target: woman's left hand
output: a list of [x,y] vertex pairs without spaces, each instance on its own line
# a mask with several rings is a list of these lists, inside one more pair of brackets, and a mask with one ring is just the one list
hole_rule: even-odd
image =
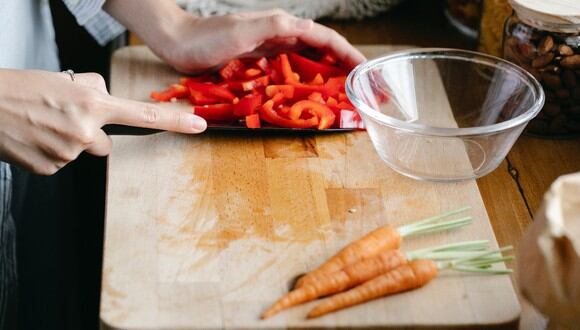
[[276,8],[275,10],[242,13],[223,16],[200,18],[191,16],[183,22],[177,33],[180,37],[173,45],[159,50],[162,57],[177,69],[184,72],[190,72],[220,65],[235,57],[244,56],[256,56],[269,55],[306,46],[310,46],[332,52],[341,61],[351,68],[365,60],[364,56],[336,31],[307,19],[300,19]]
[[322,49],[332,53],[350,69],[365,60],[364,56],[336,31],[307,19],[301,19],[278,9],[254,12],[247,12],[222,16],[204,17],[197,17],[186,12],[177,6],[174,0],[109,0],[104,4],[107,11],[140,37],[157,55],[180,71],[190,73],[218,66],[234,58],[242,56],[256,56],[267,55],[306,46]]

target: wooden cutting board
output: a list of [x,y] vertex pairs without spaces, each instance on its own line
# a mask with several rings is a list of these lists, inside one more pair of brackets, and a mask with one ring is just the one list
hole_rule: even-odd
[[[104,329],[278,329],[438,327],[514,326],[519,318],[520,308],[509,276],[485,276],[445,273],[422,289],[367,303],[314,320],[304,318],[313,303],[288,310],[267,321],[260,321],[259,314],[286,291],[294,278],[324,261],[347,243],[383,224],[399,225],[465,205],[472,206],[473,224],[460,230],[405,240],[403,248],[408,251],[438,244],[474,239],[488,239],[497,244],[475,181],[447,184],[416,181],[395,173],[380,160],[365,132],[298,136],[227,133],[214,132],[195,136],[162,133],[146,136],[115,136],[113,150],[109,158],[105,244],[100,318]],[[147,101],[149,93],[177,80],[180,75],[164,65],[144,47],[129,47],[116,52],[112,62],[111,93],[116,96]],[[388,46],[360,46],[366,56],[373,57],[394,50]]]

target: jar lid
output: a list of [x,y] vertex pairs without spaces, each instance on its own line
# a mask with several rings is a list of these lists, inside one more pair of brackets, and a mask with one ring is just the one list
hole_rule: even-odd
[[578,25],[578,29],[580,32],[580,0],[508,0],[517,13],[524,16],[528,19],[544,23],[560,25]]

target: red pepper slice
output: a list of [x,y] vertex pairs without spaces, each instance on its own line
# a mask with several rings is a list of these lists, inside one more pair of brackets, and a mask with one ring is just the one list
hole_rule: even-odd
[[241,72],[245,69],[245,66],[241,60],[237,59],[233,59],[225,65],[219,70],[219,75],[226,81],[232,80],[233,79]]
[[222,86],[211,83],[203,83],[192,81],[187,81],[186,85],[189,89],[189,90],[192,95],[196,92],[200,93],[207,97],[217,98],[222,100],[232,102],[236,97],[236,95],[226,88]]
[[277,94],[283,94],[285,98],[290,98],[294,97],[294,90],[295,90],[294,86],[290,85],[271,85],[266,87],[265,92],[268,97],[271,97]]
[[335,56],[329,53],[325,53],[320,60],[321,63],[329,65],[335,65],[337,64],[337,60]]
[[253,79],[245,81],[234,81],[222,84],[222,87],[228,88],[234,91],[241,92],[246,92],[255,90],[257,88],[264,87],[268,86],[270,77],[267,75],[266,75]]
[[259,128],[261,127],[259,114],[257,113],[255,114],[249,115],[245,117],[245,121],[247,129],[248,128]]
[[228,104],[222,103],[223,104],[218,104],[198,106],[194,106],[194,114],[195,114],[209,121],[218,121],[222,122],[229,121],[233,121],[236,119],[233,115],[233,108],[232,104]]
[[275,58],[270,60],[270,65],[271,71],[270,69],[269,75],[271,79],[274,83],[279,85],[281,84],[285,84],[284,78],[282,74],[281,64],[279,58]]
[[345,86],[346,76],[339,76],[335,77],[330,77],[324,85],[332,94],[333,95],[339,95],[339,93],[344,93],[345,90]]
[[343,102],[345,101],[338,103],[337,107],[341,109],[342,110],[349,110],[354,111],[355,109],[353,105],[349,102]]
[[284,94],[280,93],[276,94],[269,100],[273,102],[273,107],[275,108],[283,104],[286,100],[287,99]]
[[271,69],[271,67],[269,61],[265,57],[261,57],[261,58],[257,60],[255,64],[259,68],[265,73],[270,73]]
[[325,104],[326,103],[323,98],[321,93],[319,92],[314,92],[308,96],[308,100],[314,101],[321,104]]
[[320,73],[317,73],[315,77],[313,79],[309,84],[312,85],[323,85],[324,83],[324,79]]
[[298,80],[294,71],[293,73],[292,67],[291,65],[287,54],[280,54],[279,56],[282,75],[284,77],[284,81],[287,83],[295,82],[299,82],[299,78]]
[[294,120],[282,117],[273,109],[273,102],[269,99],[260,109],[260,113],[261,119],[271,124],[276,125],[281,127],[292,128],[310,128],[318,126],[318,117],[314,116],[310,118],[306,119],[298,119]]
[[173,84],[167,89],[159,92],[155,91],[150,94],[150,97],[154,100],[161,102],[165,102],[169,101],[174,98],[178,99],[187,97],[189,94],[188,88],[182,85],[178,84]]
[[328,97],[328,99],[326,101],[326,105],[330,107],[336,107],[338,105],[338,101],[333,97]]
[[334,122],[336,116],[335,115],[330,108],[323,104],[310,100],[303,100],[298,102],[297,102],[292,106],[288,115],[289,119],[296,119],[300,118],[305,111],[318,118],[319,120],[318,129],[325,129],[330,127]]
[[262,94],[249,94],[240,99],[239,102],[233,105],[233,112],[235,116],[242,117],[246,116],[251,115],[257,112],[259,108],[262,104]]
[[288,56],[292,68],[302,77],[304,81],[310,81],[315,78],[316,74],[320,74],[326,79],[336,76],[345,75],[346,73],[343,69],[333,66],[328,65],[311,60],[296,53],[289,53]]
[[220,103],[221,101],[219,99],[204,95],[205,94],[195,91],[193,91],[189,97],[190,102],[195,105],[207,105],[211,104]]
[[256,77],[262,73],[262,70],[254,68],[250,68],[245,71],[245,77],[250,79]]

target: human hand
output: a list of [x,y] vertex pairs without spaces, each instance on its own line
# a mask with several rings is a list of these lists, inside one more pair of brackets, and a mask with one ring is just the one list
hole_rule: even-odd
[[196,17],[180,9],[173,0],[107,0],[103,8],[133,32],[137,33],[157,55],[180,71],[189,73],[207,69],[223,64],[235,57],[267,55],[306,46],[322,49],[332,53],[350,68],[365,60],[364,56],[343,37],[335,31],[310,20],[298,18],[278,9],[264,11],[239,13],[225,16]]
[[329,51],[336,55],[338,59],[351,68],[365,60],[364,56],[343,37],[333,30],[310,20],[298,18],[278,9],[265,11],[240,13],[224,16],[197,18],[190,16],[181,23],[175,33],[180,36],[173,44],[164,46],[157,51],[164,60],[179,70],[185,72],[192,72],[220,65],[235,57],[244,56],[259,56],[268,55],[307,46]]
[[101,128],[107,124],[118,124],[186,133],[199,133],[206,129],[206,124],[203,119],[190,113],[164,108],[157,105],[118,98],[108,95],[103,77],[94,73],[76,74],[74,83],[67,74],[38,71],[12,70],[0,70],[0,138],[0,159],[19,166],[40,175],[51,175],[76,158],[83,151],[99,156],[104,156],[110,153],[112,141]]

